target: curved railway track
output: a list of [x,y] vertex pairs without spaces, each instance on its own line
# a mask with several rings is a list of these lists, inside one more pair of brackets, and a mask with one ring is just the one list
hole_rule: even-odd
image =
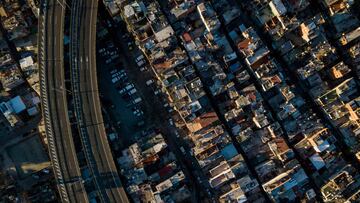
[[95,48],[96,36],[97,0],[73,0],[72,5],[71,28],[70,41],[71,47],[70,51],[71,59],[71,77],[75,110],[76,114],[77,124],[88,164],[97,190],[100,201],[105,202],[128,202],[127,196],[121,184],[113,158],[110,149],[106,134],[102,116],[99,94],[97,88],[96,63],[96,52]]
[[63,25],[65,9],[57,0],[44,0],[41,5],[41,10],[39,18],[39,64],[40,74],[41,94],[43,110],[50,156],[54,170],[54,172],[58,185],[60,195],[63,202],[88,202],[87,195],[82,180],[74,145],[69,121],[65,86],[63,56]]

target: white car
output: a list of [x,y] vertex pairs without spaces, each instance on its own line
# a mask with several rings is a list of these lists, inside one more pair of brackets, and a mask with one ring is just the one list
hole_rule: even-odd
[[138,91],[134,88],[132,89],[127,93],[130,95],[132,95],[136,93]]
[[118,69],[112,69],[110,72],[111,75],[117,73],[118,71]]
[[115,72],[117,73],[114,73],[111,75],[112,77],[113,78],[121,75],[121,73],[119,72]]
[[140,71],[143,72],[147,70],[146,66],[144,66],[140,68]]
[[170,125],[174,126],[174,123],[172,119],[171,118],[168,120]]
[[118,54],[114,54],[116,55],[112,55],[111,58],[113,60],[117,59],[119,56]]
[[118,91],[120,94],[124,94],[126,92],[125,88],[123,88]]
[[108,59],[104,62],[107,64],[111,63],[112,61],[112,59]]
[[130,90],[134,88],[134,84],[130,83],[132,84],[129,84],[125,87],[120,90],[119,92],[120,94],[125,93],[125,92]]
[[137,116],[140,116],[144,114],[142,110],[138,109],[134,111],[133,110],[133,114]]
[[133,46],[132,42],[128,42],[128,48],[130,51],[133,50]]
[[114,77],[113,79],[112,77],[112,83],[114,83],[114,84],[120,80],[122,78],[118,77]]
[[142,60],[137,62],[138,67],[142,67],[146,62],[145,60]]
[[107,49],[103,48],[101,49],[97,52],[102,53]]
[[174,131],[175,134],[178,139],[180,136],[178,132],[179,131]]
[[125,87],[126,90],[130,90],[130,89],[134,88],[134,84],[131,83],[129,84]]
[[125,80],[127,75],[124,73],[123,74],[112,78],[112,83],[114,83],[114,84],[119,81],[121,80],[124,81],[124,78]]
[[49,169],[43,169],[42,172],[48,174],[50,173]]
[[150,79],[151,80],[146,81],[146,85],[148,86],[154,83],[154,80]]
[[174,109],[173,108],[169,108],[168,111],[170,113],[174,111]]
[[142,54],[138,56],[135,60],[137,63],[145,58],[144,57]]
[[186,151],[185,151],[184,147],[180,147],[181,152],[185,155],[186,155]]
[[122,122],[120,120],[118,121],[117,122],[117,126],[120,126]]
[[135,99],[132,101],[132,104],[136,104],[142,101],[143,100],[139,97]]
[[108,27],[112,27],[112,23],[108,20],[106,21],[108,26]]
[[122,71],[112,74],[112,78],[116,77],[120,77],[121,78],[126,76],[127,74],[123,71]]
[[123,69],[119,69],[117,68],[115,69],[110,72],[111,74],[120,73],[125,73],[125,70]]
[[127,34],[125,34],[121,36],[123,37],[121,38],[125,39],[129,37],[129,35]]
[[128,75],[124,72],[125,73],[123,73],[118,77],[124,78]]
[[162,91],[158,90],[155,90],[154,93],[156,95],[157,95]]

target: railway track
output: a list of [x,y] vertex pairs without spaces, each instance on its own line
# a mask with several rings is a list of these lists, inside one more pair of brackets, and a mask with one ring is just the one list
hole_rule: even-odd
[[83,146],[85,150],[88,163],[91,167],[92,176],[98,191],[99,199],[103,202],[128,202],[127,196],[121,184],[106,135],[101,109],[97,85],[96,64],[96,36],[97,0],[73,0],[72,7],[73,12],[71,22],[71,67],[72,83],[74,102],[78,127]]
[[69,121],[65,86],[63,56],[63,25],[65,9],[57,0],[47,0],[42,2],[41,6],[41,10],[39,18],[39,57],[40,79],[42,104],[47,136],[50,155],[61,198],[63,202],[88,202],[87,195],[82,180],[72,136]]

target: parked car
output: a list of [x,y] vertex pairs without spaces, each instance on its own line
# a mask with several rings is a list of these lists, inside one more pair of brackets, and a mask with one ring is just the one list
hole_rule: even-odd
[[111,68],[110,73],[111,75],[117,73],[119,70],[116,68],[112,69]]
[[132,42],[128,42],[127,46],[128,44],[128,48],[130,51],[133,50],[133,43]]
[[141,72],[147,71],[147,67],[146,66],[142,66],[140,69]]
[[130,101],[127,105],[127,107],[129,107],[136,104],[140,103],[142,100],[140,97],[138,97]]
[[157,95],[162,91],[160,90],[158,90],[158,89],[154,91],[154,94]]
[[174,123],[172,119],[171,118],[168,120],[170,125],[174,126]]
[[144,114],[142,110],[138,109],[137,108],[134,112],[133,110],[133,114],[139,117],[140,116]]
[[139,121],[137,124],[137,127],[140,127],[144,125],[145,123],[145,121],[141,120],[143,121]]
[[146,81],[146,85],[148,86],[154,83],[154,80],[151,79]]
[[145,60],[141,60],[137,62],[138,67],[143,67],[141,66],[145,65],[146,61]]
[[140,97],[135,98],[132,102],[134,104],[140,103],[142,100]]
[[138,91],[134,88],[132,89],[127,93],[130,95],[132,95],[136,93]]
[[140,55],[134,60],[137,62],[138,62],[144,59],[144,55],[140,54],[142,55]]
[[118,119],[117,123],[116,123],[119,128],[122,123],[120,120],[119,121]]
[[116,76],[120,77],[122,78],[127,76],[126,72],[120,72],[116,73],[116,75],[115,74],[112,76]]
[[112,78],[119,76],[120,77],[122,77],[127,74],[124,72],[115,72],[117,73],[113,73],[112,76],[111,74]]
[[121,38],[125,39],[129,38],[129,34],[127,33],[121,36],[123,37]]
[[142,54],[138,56],[135,60],[135,61],[139,67],[140,67],[146,63],[144,56],[144,54],[143,56]]
[[114,83],[118,82],[121,78],[119,77],[115,77],[113,78],[112,79],[112,83]]
[[186,153],[184,147],[180,147],[181,152],[185,155]]
[[107,50],[104,48],[100,48],[102,49],[98,49],[100,50],[97,52],[102,53]]
[[112,61],[112,59],[108,59],[104,62],[107,64],[110,64]]
[[134,88],[134,84],[131,83],[129,84],[120,90],[119,93],[122,94],[127,91],[129,91],[129,90]]
[[118,59],[116,58],[119,58],[119,55],[117,54],[113,55],[111,57],[112,60]]

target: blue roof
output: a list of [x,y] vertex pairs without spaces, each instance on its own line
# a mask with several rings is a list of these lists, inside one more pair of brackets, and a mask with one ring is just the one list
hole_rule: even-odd
[[239,154],[238,153],[233,144],[230,144],[228,145],[221,150],[221,154],[225,157],[226,160],[229,160],[235,156]]

